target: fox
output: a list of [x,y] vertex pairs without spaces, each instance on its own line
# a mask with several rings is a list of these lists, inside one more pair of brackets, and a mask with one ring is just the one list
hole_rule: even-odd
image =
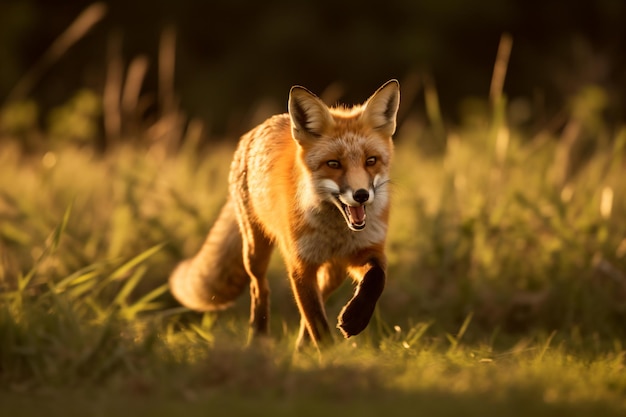
[[248,286],[250,291],[250,335],[253,339],[269,335],[270,289],[266,274],[273,248],[279,246],[301,319],[296,344],[296,350],[311,344],[319,349],[335,341],[325,311],[325,300],[350,276],[355,282],[355,292],[337,317],[337,327],[345,339],[361,333],[368,325],[385,286],[387,263],[385,248],[390,209],[390,166],[393,154],[393,139],[400,100],[400,84],[394,78],[383,85],[363,103],[352,106],[338,105],[330,107],[306,88],[296,85],[290,89],[286,113],[273,116],[241,137],[235,151],[229,173],[228,197],[199,252],[176,267],[169,278],[171,294],[183,305],[196,311],[215,311],[229,307]]

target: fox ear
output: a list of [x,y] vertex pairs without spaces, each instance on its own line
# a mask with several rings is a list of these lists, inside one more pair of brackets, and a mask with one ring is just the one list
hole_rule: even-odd
[[325,129],[333,123],[328,107],[315,95],[305,88],[300,86],[293,86],[290,91],[288,107],[291,121],[292,134],[295,139],[299,141],[308,138],[321,136]]
[[399,84],[397,80],[392,79],[379,88],[364,104],[363,118],[371,127],[387,136],[391,136],[395,133],[396,127],[396,118],[400,100]]

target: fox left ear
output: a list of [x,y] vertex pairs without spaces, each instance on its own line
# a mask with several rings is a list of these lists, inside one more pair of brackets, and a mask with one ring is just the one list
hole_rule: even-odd
[[298,141],[300,141],[321,136],[326,129],[333,124],[333,119],[327,106],[315,95],[305,88],[300,86],[293,86],[290,91],[288,107],[293,137]]
[[379,88],[364,104],[363,118],[375,129],[387,136],[391,136],[395,133],[396,127],[396,118],[399,106],[400,98],[399,81],[392,79]]

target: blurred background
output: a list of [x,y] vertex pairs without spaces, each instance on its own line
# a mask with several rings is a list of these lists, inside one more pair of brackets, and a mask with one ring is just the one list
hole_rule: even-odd
[[[167,276],[177,263],[198,251],[225,198],[230,159],[238,136],[273,114],[285,112],[289,88],[296,83],[308,87],[328,103],[360,103],[390,77],[400,80],[402,94],[393,171],[394,205],[387,244],[391,279],[381,302],[382,322],[411,326],[425,319],[450,332],[470,317],[490,335],[497,329],[514,332],[537,328],[626,339],[626,140],[626,3],[622,0],[571,1],[507,0],[390,0],[380,3],[348,1],[152,1],[2,0],[0,4],[0,291],[20,289],[38,298],[53,282],[83,310],[82,317],[103,316],[89,306],[117,306],[123,318],[176,305],[167,295]],[[292,300],[279,259],[271,265],[273,298]],[[277,302],[276,328],[296,316],[293,303]],[[342,294],[330,299],[329,311],[338,311],[353,290],[346,284]],[[249,306],[243,300],[238,309],[245,322]]]
[[164,111],[181,108],[188,117],[200,120],[208,137],[237,137],[269,114],[285,111],[289,86],[302,84],[331,102],[359,103],[378,86],[390,78],[398,78],[403,86],[403,115],[426,113],[419,90],[428,85],[435,87],[445,122],[455,124],[465,122],[488,98],[496,53],[502,34],[509,34],[513,42],[504,89],[519,126],[536,130],[550,123],[559,124],[558,117],[582,89],[592,84],[606,93],[604,115],[612,121],[624,120],[626,81],[626,3],[620,0],[581,1],[499,0],[464,1],[454,0],[390,0],[383,3],[326,0],[301,2],[269,0],[260,3],[237,0],[188,1],[113,0],[93,4],[85,1],[3,0],[0,6],[0,100],[13,102],[31,98],[36,104],[36,117],[43,126],[54,124],[49,111],[67,105],[79,92],[96,96],[126,94],[136,121],[144,122]]

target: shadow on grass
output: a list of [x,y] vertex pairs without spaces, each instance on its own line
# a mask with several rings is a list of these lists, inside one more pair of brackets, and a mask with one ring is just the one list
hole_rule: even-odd
[[624,379],[614,379],[614,375],[596,375],[593,367],[573,365],[574,372],[567,372],[558,358],[542,367],[530,358],[490,363],[469,360],[469,351],[453,355],[425,348],[407,355],[353,346],[348,343],[341,343],[322,356],[292,353],[285,343],[269,342],[263,347],[243,348],[235,344],[218,344],[191,360],[192,351],[177,352],[177,359],[139,366],[132,372],[119,372],[98,385],[65,387],[46,386],[22,392],[15,386],[0,391],[0,415],[16,417],[41,415],[66,417],[131,415],[136,416],[234,416],[238,415],[281,416],[357,415],[361,416],[408,415],[431,416],[622,416],[626,410],[624,399]]

